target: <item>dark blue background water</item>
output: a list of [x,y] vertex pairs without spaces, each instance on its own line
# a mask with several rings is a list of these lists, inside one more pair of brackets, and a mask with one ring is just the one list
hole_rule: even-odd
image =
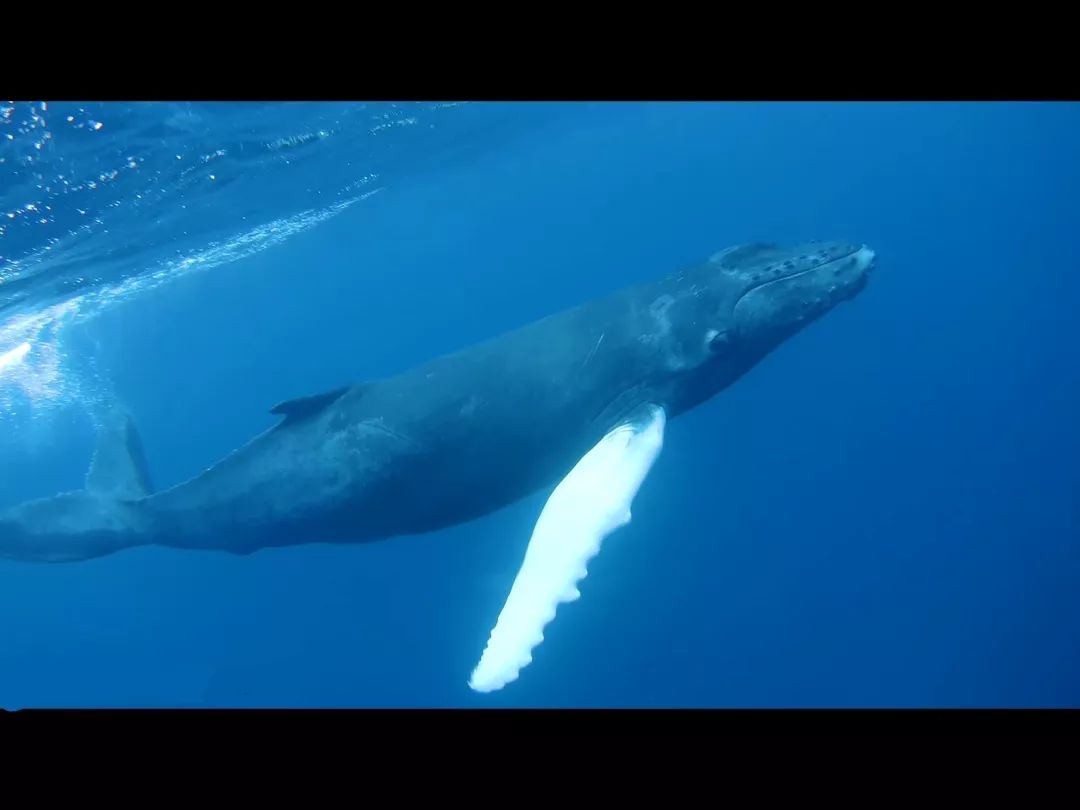
[[[357,547],[299,546],[244,557],[148,548],[69,566],[0,562],[0,705],[530,706],[995,706],[1080,705],[1080,425],[1080,366],[1074,318],[1080,291],[1078,106],[1065,104],[839,104],[275,105],[47,108],[45,125],[14,104],[0,177],[0,201],[16,214],[0,237],[0,353],[26,338],[35,344],[23,365],[0,374],[0,506],[80,486],[94,442],[85,404],[114,390],[136,416],[158,488],[192,476],[275,420],[266,412],[278,401],[393,372],[612,289],[669,272],[735,242],[848,238],[874,247],[880,265],[866,291],[790,341],[722,396],[670,424],[664,451],[635,504],[633,524],[607,540],[574,604],[563,606],[521,679],[495,695],[474,695],[465,684],[508,591],[546,492],[454,531]],[[66,171],[79,182],[130,156],[137,165],[86,204],[42,189]],[[22,206],[52,200],[51,220],[34,224]],[[322,130],[287,154],[268,143]],[[102,222],[79,235],[77,221],[89,215]]]

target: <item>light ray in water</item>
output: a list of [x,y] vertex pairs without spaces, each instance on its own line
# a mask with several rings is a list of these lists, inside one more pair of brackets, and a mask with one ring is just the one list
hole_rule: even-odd
[[[319,224],[381,191],[380,186],[321,209],[311,209],[243,231],[222,243],[213,242],[202,249],[181,259],[168,261],[137,275],[78,294],[48,307],[15,315],[0,321],[0,347],[17,346],[0,355],[0,419],[12,412],[13,404],[10,394],[18,390],[34,408],[74,406],[84,407],[96,397],[94,390],[104,384],[101,379],[87,379],[86,359],[69,356],[63,338],[62,327],[89,320],[112,306],[132,301],[167,283],[197,271],[206,271],[259,253]],[[70,374],[72,361],[84,366],[78,373]],[[34,354],[31,362],[22,363],[32,344]]]
[[0,373],[10,366],[20,363],[31,350],[31,345],[28,341],[23,343],[10,350],[0,354]]

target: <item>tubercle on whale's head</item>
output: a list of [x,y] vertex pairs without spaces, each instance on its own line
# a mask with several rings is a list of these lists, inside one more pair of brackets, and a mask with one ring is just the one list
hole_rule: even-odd
[[714,254],[707,263],[708,274],[719,308],[716,327],[705,335],[713,351],[720,352],[731,346],[766,352],[843,302],[852,298],[864,289],[876,264],[875,252],[866,245],[847,242],[811,242],[786,246],[759,243],[735,246]]

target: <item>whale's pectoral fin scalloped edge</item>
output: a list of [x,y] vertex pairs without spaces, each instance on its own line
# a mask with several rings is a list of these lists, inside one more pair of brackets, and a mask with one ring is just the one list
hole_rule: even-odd
[[348,391],[350,387],[346,386],[328,392],[284,401],[271,408],[270,414],[281,415],[285,417],[281,424],[289,424],[315,415],[328,407]]
[[532,661],[532,650],[544,640],[543,629],[554,617],[559,603],[575,601],[580,595],[577,585],[587,574],[587,564],[599,551],[604,538],[631,520],[631,504],[662,448],[666,419],[664,408],[651,404],[611,430],[581,459],[552,492],[537,521],[520,568],[480,660],[468,684],[477,692],[493,692],[518,678],[520,671]]

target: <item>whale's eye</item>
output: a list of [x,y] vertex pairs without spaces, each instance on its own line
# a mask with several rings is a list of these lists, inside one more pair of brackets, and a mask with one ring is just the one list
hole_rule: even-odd
[[706,346],[711,351],[721,350],[731,343],[731,333],[727,330],[722,330],[710,329],[706,334]]

